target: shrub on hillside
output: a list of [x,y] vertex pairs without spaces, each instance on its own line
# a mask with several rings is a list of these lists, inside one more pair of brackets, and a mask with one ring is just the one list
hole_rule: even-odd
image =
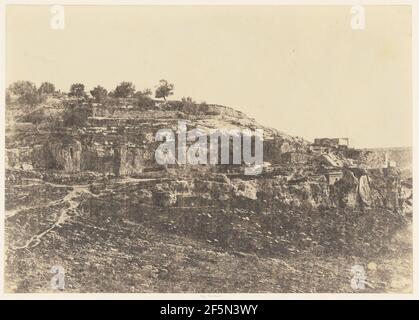
[[133,96],[135,92],[135,87],[132,82],[128,82],[124,81],[119,84],[112,93],[112,95],[116,98],[128,98]]
[[38,91],[35,84],[29,81],[18,81],[14,83],[9,87],[10,92],[17,96],[17,102],[23,104],[33,106],[42,102],[43,101],[43,97],[42,96]]
[[100,86],[97,86],[90,91],[90,93],[94,99],[96,101],[94,102],[102,103],[107,99],[108,93],[106,89],[104,87]]
[[69,97],[82,98],[86,98],[85,88],[83,84],[79,83],[76,83],[71,85],[70,90],[68,94]]
[[63,122],[64,126],[69,127],[81,127],[85,126],[87,121],[88,117],[92,116],[92,111],[91,107],[83,104],[73,103],[69,103],[71,104],[67,104],[65,110],[63,114]]
[[158,98],[163,98],[165,101],[168,96],[173,95],[174,85],[163,79],[159,81],[159,85],[157,85],[155,93],[155,97]]
[[47,82],[43,82],[39,88],[38,91],[40,95],[51,95],[55,93],[55,88],[54,84]]

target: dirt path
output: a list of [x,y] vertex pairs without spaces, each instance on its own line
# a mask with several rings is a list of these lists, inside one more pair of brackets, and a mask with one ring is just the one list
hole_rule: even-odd
[[[13,247],[14,250],[27,249],[36,247],[40,243],[42,238],[51,231],[65,223],[71,216],[67,213],[72,211],[77,214],[77,206],[79,205],[79,201],[74,200],[84,193],[88,194],[91,196],[97,196],[90,192],[87,185],[80,185],[74,186],[60,185],[58,186],[65,187],[71,187],[71,189],[66,196],[62,199],[52,202],[47,205],[31,207],[27,207],[26,209],[32,208],[45,207],[61,204],[69,204],[60,210],[56,220],[53,224],[43,231],[33,236],[29,240],[25,245],[17,247]],[[20,208],[13,211],[6,216],[9,218],[25,208]]]

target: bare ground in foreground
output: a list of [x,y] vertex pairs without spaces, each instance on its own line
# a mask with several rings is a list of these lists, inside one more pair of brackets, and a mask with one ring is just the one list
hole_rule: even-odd
[[[148,293],[152,292],[249,293],[257,292],[284,293],[355,292],[350,285],[352,277],[351,266],[362,265],[366,273],[366,289],[357,292],[381,293],[386,292],[409,293],[412,289],[412,258],[411,225],[402,230],[394,237],[388,253],[367,258],[340,254],[326,255],[313,252],[282,257],[270,257],[224,249],[216,245],[174,233],[165,233],[136,221],[123,218],[114,220],[112,212],[95,219],[79,210],[77,206],[83,199],[94,196],[83,186],[76,187],[54,185],[39,181],[27,181],[15,195],[9,193],[7,197],[6,228],[6,253],[5,274],[6,292],[22,293],[31,292],[62,292],[66,293],[93,292]],[[51,268],[58,265],[65,269],[65,290],[51,289]],[[44,191],[41,197],[31,197],[33,188]],[[20,194],[20,199],[14,196]]]

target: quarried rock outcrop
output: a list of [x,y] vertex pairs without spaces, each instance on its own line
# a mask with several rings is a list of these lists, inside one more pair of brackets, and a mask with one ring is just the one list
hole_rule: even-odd
[[76,172],[80,171],[81,158],[82,146],[80,141],[73,139],[60,139],[49,143],[49,149],[52,159],[53,167],[57,169],[61,170],[65,172]]
[[346,169],[343,173],[343,177],[333,185],[332,190],[332,199],[335,204],[340,207],[345,208],[355,208],[358,203],[358,190],[359,182],[354,173]]
[[133,147],[123,146],[119,148],[115,149],[115,161],[116,161],[115,165],[116,171],[115,173],[119,176],[125,176],[142,172],[144,167],[144,160],[143,156],[144,154],[141,149]]

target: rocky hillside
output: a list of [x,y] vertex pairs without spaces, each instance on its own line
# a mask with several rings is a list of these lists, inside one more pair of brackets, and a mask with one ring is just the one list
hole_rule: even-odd
[[[64,96],[48,98],[42,105],[29,108],[12,101],[8,106],[8,121],[6,131],[6,197],[7,275],[11,292],[48,291],[48,269],[53,263],[65,265],[69,278],[70,292],[99,291],[147,292],[170,291],[241,292],[248,290],[262,292],[321,292],[327,288],[324,277],[333,279],[336,292],[351,292],[349,270],[354,263],[367,265],[371,261],[383,261],[382,265],[370,275],[377,282],[366,289],[371,292],[410,290],[410,283],[394,284],[391,271],[396,263],[408,273],[411,265],[408,242],[397,242],[395,238],[409,228],[412,210],[412,180],[396,166],[390,166],[372,151],[336,148],[325,154],[314,150],[309,142],[257,124],[254,120],[231,108],[210,104],[179,101],[153,102],[153,106],[135,105],[131,99],[118,99],[105,103],[96,103],[83,99],[73,99]],[[224,130],[234,128],[254,130],[261,127],[264,131],[264,166],[262,174],[255,176],[243,175],[244,165],[178,165],[160,166],[155,162],[154,153],[159,143],[153,140],[158,129],[169,128],[176,132],[179,120],[185,120],[188,129],[197,128],[207,132],[212,129]],[[89,281],[83,281],[72,275],[81,274],[87,279],[89,272],[112,274],[101,288]],[[309,274],[302,269],[304,257],[318,264],[318,273]],[[235,275],[236,268],[241,264],[247,267]],[[260,274],[251,274],[256,265],[260,268]],[[191,280],[195,274],[200,280],[198,285]],[[323,257],[327,267],[316,257]],[[403,247],[398,252],[395,242]],[[373,163],[368,156],[379,159]],[[181,279],[181,274],[186,274],[188,279]],[[39,270],[30,271],[35,264]]]
[[132,106],[129,99],[121,99],[115,104],[110,106],[71,100],[58,101],[53,99],[23,115],[20,104],[10,108],[7,141],[8,150],[7,159],[11,167],[28,167],[38,170],[59,170],[65,172],[84,172],[89,171],[105,173],[115,176],[131,176],[153,168],[157,169],[153,153],[160,143],[153,141],[157,130],[165,128],[177,132],[178,121],[185,121],[189,130],[196,129],[207,131],[214,129],[228,130],[237,128],[253,130],[257,128],[264,128],[264,148],[266,161],[276,161],[285,152],[307,149],[307,142],[287,135],[276,130],[259,126],[254,120],[233,109],[216,105],[186,105],[175,101],[156,104],[152,110]]

